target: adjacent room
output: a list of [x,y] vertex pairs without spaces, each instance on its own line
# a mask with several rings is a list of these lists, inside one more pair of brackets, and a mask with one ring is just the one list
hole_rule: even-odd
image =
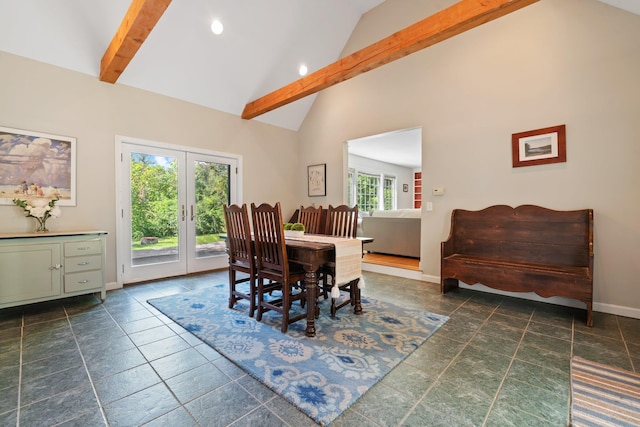
[[374,240],[365,245],[364,266],[366,270],[421,280],[420,265],[420,237],[422,184],[420,179],[422,172],[421,163],[422,129],[417,128],[394,131],[347,141],[347,204],[352,206],[357,204],[359,208],[359,235],[370,237]]
[[404,426],[639,425],[640,368],[640,120],[640,6],[636,0],[428,0],[222,1],[120,0],[82,2],[0,1],[4,35],[0,42],[0,426]]

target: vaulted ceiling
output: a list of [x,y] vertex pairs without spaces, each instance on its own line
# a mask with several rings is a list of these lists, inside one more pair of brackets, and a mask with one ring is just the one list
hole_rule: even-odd
[[[172,1],[117,82],[234,114],[240,116],[247,103],[299,78],[298,65],[305,62],[311,71],[337,60],[355,26],[363,14],[384,0],[177,0]],[[0,50],[99,77],[101,60],[133,0],[0,0],[0,11],[3,35],[0,39]],[[261,121],[296,130],[300,125],[313,101],[313,96],[260,117]],[[218,18],[224,23],[225,31],[219,36],[214,35],[210,28],[212,20]]]
[[[118,78],[117,83],[139,88],[241,116],[247,104],[299,79],[298,66],[304,62],[312,73],[338,60],[344,47],[361,16],[385,0],[190,0],[171,2],[130,62]],[[0,50],[98,77],[100,73],[100,62],[130,6],[131,0],[0,0],[0,10],[4,36],[0,37]],[[316,95],[310,95],[259,116],[254,119],[293,130],[298,130]],[[599,0],[607,3],[640,14],[640,0]],[[222,35],[216,36],[209,30],[212,20],[218,18],[226,27]]]

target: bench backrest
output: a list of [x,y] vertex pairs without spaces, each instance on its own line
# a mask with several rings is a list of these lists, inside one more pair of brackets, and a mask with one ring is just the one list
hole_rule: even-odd
[[514,208],[504,205],[497,205],[478,211],[455,209],[452,214],[451,233],[449,237],[454,253],[513,261],[572,266],[590,266],[593,253],[593,211],[589,209],[570,211],[557,211],[533,205],[524,205]]

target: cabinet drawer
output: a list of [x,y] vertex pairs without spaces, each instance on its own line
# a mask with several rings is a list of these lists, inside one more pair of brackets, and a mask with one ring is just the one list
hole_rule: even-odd
[[87,255],[100,254],[102,253],[102,244],[101,240],[98,239],[94,240],[89,240],[73,242],[64,242],[64,257]]
[[93,270],[100,270],[102,267],[102,255],[91,255],[93,256],[88,256],[65,258],[64,268],[66,273],[70,273]]
[[67,293],[91,289],[100,288],[102,287],[102,271],[88,271],[86,272],[69,273],[64,275],[64,292]]

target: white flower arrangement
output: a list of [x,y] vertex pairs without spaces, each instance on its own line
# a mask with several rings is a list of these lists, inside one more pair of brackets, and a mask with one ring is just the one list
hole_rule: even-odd
[[19,199],[13,199],[14,204],[23,208],[26,213],[26,217],[35,217],[39,224],[37,231],[47,231],[45,224],[50,217],[58,218],[57,217],[61,216],[61,209],[55,204],[59,199],[58,195],[55,199],[37,198],[25,200]]

